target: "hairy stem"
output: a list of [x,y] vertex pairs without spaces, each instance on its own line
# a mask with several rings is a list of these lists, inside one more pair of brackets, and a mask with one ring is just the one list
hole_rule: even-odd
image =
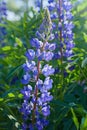
[[[33,110],[32,121],[33,125],[35,122],[35,114],[36,106],[38,95],[38,88],[36,84],[36,86],[34,95],[35,97],[34,107]],[[36,81],[37,82],[39,78],[40,72],[40,61],[38,61],[37,66],[38,73]]]

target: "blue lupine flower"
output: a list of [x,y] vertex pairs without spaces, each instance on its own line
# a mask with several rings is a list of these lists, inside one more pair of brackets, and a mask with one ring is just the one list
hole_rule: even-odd
[[1,13],[0,18],[2,17],[2,18],[7,16],[7,11],[6,2],[2,1],[1,3],[0,1],[0,15]]
[[21,81],[23,84],[28,84],[30,80],[30,76],[31,77],[27,72],[23,77]]
[[[22,95],[23,93],[24,102],[23,102],[21,107],[20,110],[23,116],[24,125],[23,123],[22,128],[23,130],[27,129],[32,130],[36,129],[39,130],[43,130],[45,126],[49,125],[48,124],[48,120],[47,122],[46,117],[50,115],[50,108],[49,103],[53,98],[53,97],[50,92],[49,92],[52,87],[53,80],[48,76],[53,75],[54,71],[55,71],[53,67],[52,66],[47,64],[45,65],[41,65],[42,61],[48,62],[48,61],[52,60],[52,59],[54,55],[52,51],[54,51],[56,47],[55,43],[49,43],[48,41],[51,37],[50,33],[51,31],[51,22],[49,14],[49,12],[46,8],[45,13],[45,17],[39,29],[38,30],[39,35],[40,35],[39,39],[35,38],[34,38],[30,41],[32,47],[35,47],[35,49],[28,49],[28,50],[25,55],[27,59],[25,63],[22,66],[25,73],[22,79],[22,83],[26,85],[21,91]],[[42,73],[45,77],[44,82],[41,78],[40,80],[40,75],[42,75]],[[28,119],[31,123],[29,124],[27,123]],[[33,81],[34,82],[32,86],[30,85]],[[43,27],[43,30],[39,30],[42,29]]]
[[[63,56],[67,58],[72,56],[73,54],[73,52],[71,51],[74,46],[73,39],[73,34],[72,30],[74,26],[71,20],[72,20],[73,17],[71,12],[72,8],[71,2],[67,0],[62,0],[61,5],[59,1],[56,2],[56,4],[55,4],[55,0],[48,0],[49,6],[48,4],[49,12],[50,10],[52,20],[56,19],[57,17],[58,21],[58,27],[57,24],[53,22],[53,30],[58,30],[56,31],[60,33],[55,33],[55,39],[57,38],[59,40],[60,44],[60,46],[62,42],[62,46],[59,47],[62,48],[61,57]],[[54,58],[58,58],[59,59],[60,58],[58,54],[58,57],[55,53],[56,57],[55,55]]]
[[55,4],[57,3],[50,3],[48,9],[50,10],[48,11],[53,11],[55,8]]
[[42,109],[42,113],[45,117],[46,116],[50,115],[50,110],[49,106],[44,106]]
[[32,86],[28,85],[29,86],[24,86],[24,89],[21,90],[21,92],[24,96],[25,99],[29,99],[29,98],[31,95],[32,90]]
[[41,98],[42,103],[45,103],[51,101],[53,98],[53,96],[49,94],[51,93],[46,91],[45,90],[44,88],[42,92],[42,88],[41,91],[42,93],[40,98]]
[[27,61],[26,59],[26,64],[25,62],[22,66],[25,72],[26,70],[26,72],[29,71],[30,71],[35,68],[36,63],[34,62],[36,61]]
[[30,49],[28,49],[28,50],[25,55],[26,55],[26,56],[29,60],[33,60],[35,56],[35,54],[34,50]]
[[52,60],[52,59],[54,55],[52,52],[48,51],[49,52],[44,52],[44,54],[43,55],[45,56],[43,56],[44,60],[48,61]]
[[54,0],[48,0],[48,3],[50,3],[54,2]]
[[35,5],[38,11],[39,13],[40,11],[43,7],[43,1],[41,0],[35,0]]
[[47,63],[42,70],[43,75],[47,77],[48,76],[54,74],[54,70],[55,72],[54,67],[53,69],[51,65],[50,67]]
[[51,77],[47,77],[44,82],[44,89],[50,90],[52,87],[53,80],[51,79],[49,78]]
[[32,48],[33,47],[36,47],[38,49],[42,47],[43,46],[43,42],[39,41],[37,38],[33,38],[30,43],[31,43]]
[[[73,37],[74,37],[73,33],[72,29],[73,31],[74,26],[72,21],[73,17],[71,10],[72,12],[72,5],[70,1],[68,0],[58,0],[60,1],[52,0],[48,0],[48,8],[50,12],[51,15],[52,25],[53,30],[55,38],[54,40],[59,42],[58,43],[59,45],[55,48],[57,48],[55,53],[53,57],[54,60],[59,59],[61,60],[61,64],[63,64],[63,61],[66,60],[68,61],[68,58],[71,58],[74,54],[72,49],[76,46],[75,45],[73,41]],[[56,68],[59,70],[55,70],[55,75],[58,71],[59,74],[62,70],[59,71],[60,68]],[[67,72],[65,70],[64,75],[65,78],[67,74],[66,74]],[[56,20],[57,22],[54,21]]]
[[22,129],[25,130],[27,129],[27,126],[24,122],[22,125]]
[[39,7],[40,9],[41,5],[41,0],[37,0],[35,1],[36,7]]
[[70,66],[68,69],[71,71],[75,69],[75,66]]
[[49,46],[49,50],[52,51],[54,51],[56,48],[56,44],[50,44]]

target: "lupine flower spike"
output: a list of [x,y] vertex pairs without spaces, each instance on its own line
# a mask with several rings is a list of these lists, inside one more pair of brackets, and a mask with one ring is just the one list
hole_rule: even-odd
[[71,2],[68,0],[57,0],[59,1],[53,0],[48,0],[49,5],[48,7],[51,14],[51,18],[54,22],[54,19],[58,19],[58,24],[53,22],[53,28],[55,31],[54,30],[55,34],[55,40],[57,37],[60,42],[60,57],[57,58],[60,58],[62,56],[67,57],[67,58],[73,55],[72,48],[74,47],[73,38],[73,34],[72,30],[74,26],[71,20],[72,20],[73,17],[71,12],[72,8]]
[[[72,6],[70,1],[68,0],[48,0],[49,5],[48,6],[51,16],[51,20],[54,22],[51,23],[53,23],[52,25],[55,38],[55,39],[58,44],[58,51],[56,54],[55,52],[54,59],[60,59],[61,63],[61,66],[65,58],[68,62],[69,60],[73,55],[72,47],[73,49],[75,45],[73,41],[73,34],[72,30],[74,26],[72,22],[73,16],[71,12],[72,10]],[[57,22],[55,22],[56,19]]]
[[31,46],[35,49],[28,49],[25,55],[27,58],[26,63],[23,64],[24,74],[23,78],[22,79],[22,83],[24,84],[24,88],[21,91],[22,95],[23,93],[23,98],[24,100],[22,106],[20,110],[23,116],[23,122],[22,129],[25,130],[27,129],[32,130],[43,130],[45,126],[49,125],[48,124],[48,122],[47,118],[50,114],[50,106],[49,102],[53,99],[53,97],[50,92],[50,90],[52,87],[53,80],[49,77],[52,75],[53,75],[55,70],[54,69],[51,65],[48,64],[48,61],[52,60],[53,56],[54,56],[53,51],[54,51],[56,47],[54,43],[49,43],[50,38],[52,29],[52,25],[49,12],[48,9],[45,9],[44,17],[43,21],[38,30],[36,33],[36,34],[38,38],[33,38],[30,42]]

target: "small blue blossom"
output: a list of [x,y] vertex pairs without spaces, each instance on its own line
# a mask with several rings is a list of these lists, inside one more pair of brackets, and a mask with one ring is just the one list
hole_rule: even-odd
[[54,0],[48,0],[48,3],[50,3],[54,2]]
[[49,116],[50,114],[50,107],[48,106],[44,106],[42,109],[42,114],[45,116]]
[[[53,96],[49,94],[51,93],[49,92],[48,92],[43,89],[43,92],[41,89],[42,94],[41,95],[41,99],[42,103],[50,102],[53,98]],[[44,93],[44,91],[45,91],[45,92]]]
[[43,75],[47,77],[48,76],[53,74],[55,70],[54,71],[54,67],[53,69],[51,65],[50,67],[47,63],[43,68],[42,71]]
[[30,71],[34,69],[36,64],[35,61],[27,61],[26,59],[26,64],[25,62],[22,66],[25,72],[26,70],[26,72],[29,71]]
[[24,86],[24,89],[21,90],[21,92],[24,96],[25,99],[29,99],[31,95],[32,90],[32,86],[28,85],[29,86]]
[[51,79],[49,78],[51,77],[47,77],[44,82],[43,87],[45,89],[50,90],[52,87],[53,80]]
[[56,6],[54,5],[57,3],[50,3],[48,7],[49,11],[53,11],[54,10]]
[[32,47],[36,47],[38,49],[42,47],[43,46],[43,42],[38,40],[37,38],[34,38],[30,41],[32,42],[30,42]]
[[30,49],[28,49],[28,50],[25,55],[26,55],[26,56],[29,60],[33,60],[35,56],[35,54],[34,50]]
[[27,128],[27,126],[24,122],[22,125],[22,130],[26,130]]
[[31,77],[27,72],[23,77],[21,81],[23,84],[28,84],[30,80]]
[[48,61],[52,60],[53,56],[54,56],[53,52],[47,51],[49,52],[44,52],[44,54],[43,55],[45,56],[43,56],[44,60]]

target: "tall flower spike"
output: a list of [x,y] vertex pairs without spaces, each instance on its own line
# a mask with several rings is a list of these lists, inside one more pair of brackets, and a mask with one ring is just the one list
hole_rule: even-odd
[[53,0],[48,0],[49,5],[48,7],[51,14],[51,18],[52,20],[57,19],[58,19],[58,24],[57,24],[53,22],[53,28],[55,36],[55,39],[59,39],[58,40],[60,44],[60,51],[61,57],[65,57],[67,58],[72,56],[73,55],[72,48],[74,47],[73,38],[73,34],[72,30],[74,26],[71,20],[72,20],[73,17],[71,12],[72,8],[71,2],[67,0],[57,0],[59,1]]
[[70,1],[68,0],[48,0],[48,7],[51,14],[52,25],[55,38],[55,40],[58,44],[57,51],[59,51],[54,54],[54,59],[60,59],[61,63],[61,67],[62,65],[62,64],[65,59],[67,60],[73,56],[73,52],[72,49],[73,49],[75,45],[73,41],[73,32],[72,30],[74,26],[72,21],[73,17],[72,12],[71,14],[72,8],[72,6]]
[[[45,11],[45,16],[41,25],[39,29],[38,28],[38,33],[40,36],[40,40],[36,38],[33,38],[31,41],[31,46],[34,47],[34,51],[33,49],[28,49],[28,50],[25,54],[25,55],[27,58],[26,63],[23,64],[24,74],[23,78],[22,79],[22,83],[26,85],[24,87],[21,91],[22,95],[23,93],[23,98],[24,100],[22,104],[22,106],[20,110],[23,116],[23,122],[22,129],[25,130],[27,129],[32,130],[36,129],[37,130],[43,130],[48,124],[47,118],[50,114],[50,106],[49,102],[53,99],[53,97],[50,92],[49,92],[52,87],[53,80],[50,77],[50,75],[53,75],[55,70],[54,69],[51,65],[48,64],[48,61],[52,60],[53,56],[54,55],[52,51],[54,51],[56,47],[54,43],[48,43],[49,38],[51,34],[50,35],[51,26],[51,22],[49,12],[47,8]],[[43,63],[40,61],[45,61],[45,65],[40,64]],[[42,74],[44,78],[42,80],[41,77]],[[32,82],[33,81],[32,87],[30,84],[32,83]],[[43,31],[42,29],[43,26]]]

